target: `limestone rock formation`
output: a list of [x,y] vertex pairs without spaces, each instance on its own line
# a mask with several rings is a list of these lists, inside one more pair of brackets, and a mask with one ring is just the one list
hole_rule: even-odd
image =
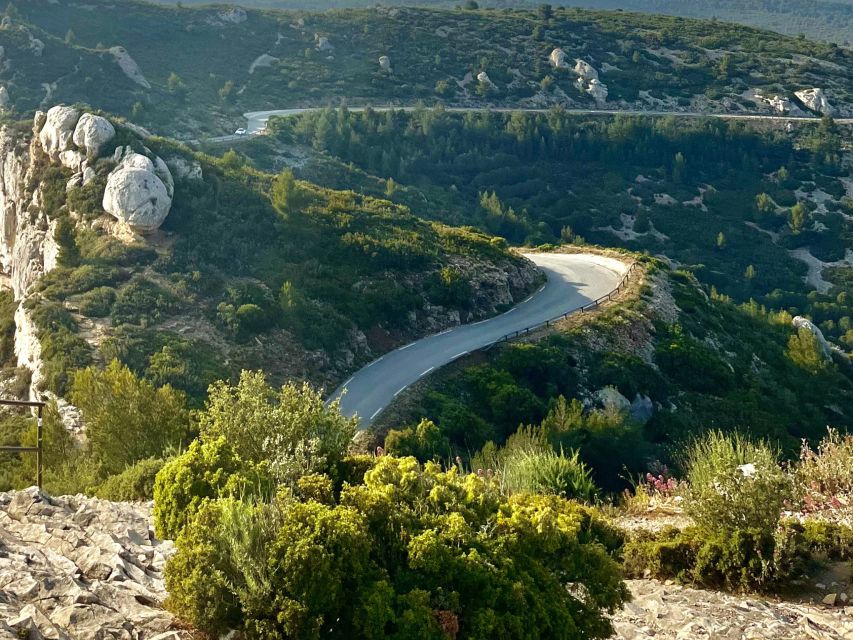
[[73,142],[90,159],[98,157],[101,151],[115,136],[115,127],[105,118],[85,112],[80,118],[73,133]]
[[176,629],[171,616],[161,606],[166,594],[163,582],[163,566],[175,548],[171,542],[157,540],[150,528],[150,505],[134,505],[81,497],[50,498],[33,487],[24,491],[0,494],[0,543],[3,549],[0,577],[4,596],[0,601],[0,638],[46,638],[60,640],[92,640],[106,638],[124,638],[142,640],[191,638],[190,632]]
[[[60,153],[69,149],[72,142],[75,128],[80,117],[80,112],[72,107],[57,105],[48,110],[45,121],[39,132],[39,140],[44,151],[53,163],[57,163],[60,159]],[[37,113],[35,122],[37,126],[41,118]]]
[[588,82],[590,80],[599,78],[597,70],[584,60],[578,59],[575,64],[574,71],[579,77],[581,79]]
[[563,50],[559,48],[555,48],[549,56],[549,61],[553,68],[557,69],[570,68],[566,60],[567,58],[566,54]]
[[270,67],[279,62],[280,59],[265,53],[257,57],[252,63],[249,68],[248,73],[253,74],[256,69],[261,68]]
[[11,103],[11,99],[8,90],[5,86],[0,86],[0,108],[6,109]]
[[190,161],[180,156],[176,156],[166,160],[166,164],[174,176],[180,180],[199,181],[203,180],[203,171],[201,165],[195,161]]
[[608,90],[606,85],[596,78],[594,78],[589,81],[586,92],[594,98],[598,103],[602,103],[606,101],[608,94]]
[[164,169],[171,182],[171,177],[164,162],[158,168],[148,157],[135,153],[129,153],[109,175],[103,199],[103,209],[138,232],[149,232],[155,230],[161,225],[170,211],[172,200],[170,189],[161,177],[157,175],[158,171],[162,174]]
[[795,316],[792,320],[792,325],[798,329],[805,329],[812,333],[817,339],[824,356],[830,359],[831,355],[831,349],[830,345],[824,336],[820,328],[803,316]]
[[318,51],[323,52],[330,52],[334,51],[334,47],[331,43],[328,37],[315,34],[315,46]]
[[391,63],[389,56],[384,55],[379,58],[379,64],[380,72],[388,74],[392,73]]
[[578,59],[573,70],[578,76],[575,84],[580,91],[585,92],[591,96],[600,104],[606,101],[608,90],[606,85],[600,81],[597,70],[586,61]]
[[117,63],[126,76],[135,83],[147,89],[152,87],[145,77],[137,63],[123,47],[117,46],[109,49],[109,51],[114,57]]
[[813,88],[794,92],[795,96],[810,110],[823,115],[830,115],[834,112],[826,96],[821,88]]
[[495,86],[491,79],[485,71],[481,71],[477,76],[478,82],[492,86]]
[[633,599],[612,616],[616,634],[612,637],[627,640],[683,640],[705,638],[828,640],[845,640],[853,637],[853,620],[850,607],[832,609],[747,595],[737,595],[667,584],[652,580],[627,580],[627,585]]

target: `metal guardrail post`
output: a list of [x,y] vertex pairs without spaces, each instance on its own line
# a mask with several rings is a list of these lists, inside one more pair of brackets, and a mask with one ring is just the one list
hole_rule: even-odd
[[40,490],[43,483],[43,475],[42,471],[43,463],[43,410],[46,403],[39,401],[0,400],[0,405],[22,407],[37,408],[37,422],[36,443],[36,447],[18,446],[6,446],[0,447],[0,451],[4,451],[14,453],[36,453],[37,479],[37,485]]

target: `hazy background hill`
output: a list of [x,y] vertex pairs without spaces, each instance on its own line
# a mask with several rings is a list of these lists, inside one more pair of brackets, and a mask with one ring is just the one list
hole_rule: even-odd
[[[853,4],[848,0],[709,0],[705,2],[674,0],[583,0],[565,2],[555,1],[554,5],[603,9],[618,9],[696,18],[714,18],[772,30],[789,35],[804,35],[811,38],[849,44],[853,39]],[[325,0],[318,2],[307,0],[245,0],[241,5],[268,8],[318,10],[325,8],[368,7],[379,3],[368,0]],[[390,5],[452,7],[463,3],[443,0],[387,0],[379,4]],[[491,0],[478,2],[481,7],[534,7],[541,3],[534,0]],[[183,0],[182,5],[210,4],[202,0]],[[176,4],[169,0],[160,0],[167,3]]]

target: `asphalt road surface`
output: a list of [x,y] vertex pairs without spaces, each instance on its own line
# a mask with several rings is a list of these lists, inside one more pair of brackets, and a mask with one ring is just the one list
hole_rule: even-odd
[[547,280],[540,290],[504,314],[485,320],[456,327],[422,339],[386,354],[361,369],[335,391],[332,398],[342,397],[341,408],[343,415],[360,417],[359,428],[366,429],[395,398],[410,385],[439,368],[471,352],[491,344],[509,333],[539,325],[585,305],[615,289],[629,267],[620,261],[592,254],[525,253],[547,276]]

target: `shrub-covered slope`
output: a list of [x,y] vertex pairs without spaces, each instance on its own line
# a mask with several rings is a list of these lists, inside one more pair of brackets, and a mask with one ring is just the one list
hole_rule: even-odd
[[[293,178],[288,172],[275,176],[251,169],[234,152],[217,161],[162,139],[143,138],[116,120],[118,132],[87,165],[84,178],[44,153],[45,132],[53,126],[51,118],[31,145],[25,125],[4,128],[3,137],[7,237],[3,246],[4,264],[22,307],[16,315],[19,362],[40,362],[37,384],[63,394],[73,369],[116,358],[159,385],[169,383],[201,399],[209,383],[245,368],[265,368],[275,380],[294,376],[332,387],[345,372],[405,340],[502,309],[533,288],[537,277],[531,264],[507,251],[504,243],[475,232],[422,221],[400,205],[350,192],[331,191]],[[104,187],[114,182],[120,154],[143,166],[150,160],[172,166],[174,197],[162,228],[142,235],[105,212]],[[72,151],[65,151],[61,162],[74,158]]]
[[432,439],[421,453],[417,448],[420,439],[398,432],[388,436],[386,449],[426,457],[452,449],[464,455],[477,451],[488,440],[501,444],[522,424],[540,424],[568,450],[578,448],[581,458],[593,468],[597,483],[612,490],[656,460],[672,462],[672,455],[699,433],[712,428],[744,431],[779,444],[789,456],[798,452],[801,438],[819,439],[828,424],[848,429],[853,422],[853,369],[847,356],[824,356],[810,334],[793,327],[788,313],[769,313],[756,305],[737,306],[718,296],[708,296],[687,273],[663,271],[652,277],[637,300],[610,308],[590,322],[576,322],[537,341],[503,346],[439,381],[411,405],[412,421],[426,415],[434,421],[439,430],[423,432]]
[[[597,104],[588,91],[590,75],[581,83],[572,69],[577,58],[589,63],[609,92],[601,106],[716,111],[756,110],[752,90],[793,99],[794,91],[820,86],[838,111],[850,110],[851,53],[847,50],[743,27],[665,17],[556,8],[550,14],[528,10],[482,11],[386,8],[303,13],[235,9],[226,7],[181,8],[131,2],[31,0],[14,5],[0,39],[8,66],[0,76],[17,110],[32,110],[44,96],[37,89],[44,82],[66,101],[75,97],[128,116],[163,133],[188,135],[193,131],[235,129],[241,112],[344,100],[409,103],[419,100],[476,105],[489,104],[535,106],[562,104],[589,107]],[[564,50],[567,68],[553,68],[548,57],[556,47]],[[31,48],[28,33],[45,42],[41,59]],[[379,56],[389,56],[391,73],[380,70]],[[89,97],[103,90],[105,104]],[[476,80],[485,71],[489,81]]]
[[[701,281],[740,302],[752,299],[773,309],[808,315],[840,346],[853,349],[853,183],[848,175],[851,160],[843,142],[850,130],[827,121],[800,125],[790,130],[783,123],[748,123],[701,119],[582,116],[552,112],[546,114],[456,113],[427,109],[409,113],[324,111],[272,121],[278,140],[288,146],[294,143],[324,152],[298,168],[299,173],[329,186],[358,184],[367,193],[386,194],[390,177],[393,200],[415,206],[434,217],[455,224],[473,224],[517,243],[591,242],[661,255],[695,272]],[[278,155],[265,138],[254,142],[245,150],[265,165]]]

